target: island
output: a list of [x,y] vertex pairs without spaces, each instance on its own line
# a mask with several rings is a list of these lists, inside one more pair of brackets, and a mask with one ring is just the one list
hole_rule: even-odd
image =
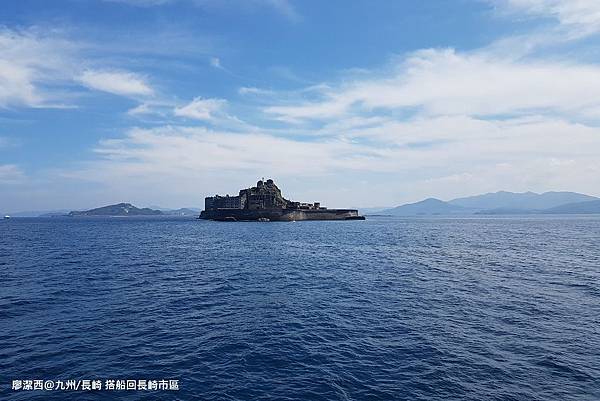
[[41,214],[40,217],[58,217],[62,216],[77,217],[106,217],[151,216],[197,217],[200,211],[199,209],[190,208],[168,209],[139,208],[129,203],[117,203],[119,204],[110,205],[83,211],[72,211],[67,214],[57,212]]
[[67,215],[72,217],[87,216],[148,216],[163,215],[163,212],[159,210],[155,210],[148,208],[138,208],[129,203],[118,203],[120,204],[111,205],[83,211],[72,211]]
[[364,220],[365,216],[360,216],[357,209],[331,209],[321,206],[320,202],[305,203],[288,200],[283,197],[281,191],[272,179],[258,181],[256,186],[240,190],[238,196],[218,195],[205,198],[205,208],[200,215],[200,219],[223,221],[291,221],[314,220]]

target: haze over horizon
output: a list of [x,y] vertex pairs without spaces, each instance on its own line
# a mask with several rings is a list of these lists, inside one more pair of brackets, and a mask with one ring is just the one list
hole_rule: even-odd
[[191,0],[69,0],[58,2],[36,0],[7,0],[0,9],[0,211],[83,209],[124,202],[138,206],[159,205],[167,208],[202,207],[205,195],[236,193],[264,176],[273,178],[287,198],[320,202],[329,207],[371,207],[394,206],[433,197],[445,200],[503,190],[514,192],[572,191],[600,197],[600,2],[593,0],[474,0],[438,2],[371,2],[260,0],[243,1]]

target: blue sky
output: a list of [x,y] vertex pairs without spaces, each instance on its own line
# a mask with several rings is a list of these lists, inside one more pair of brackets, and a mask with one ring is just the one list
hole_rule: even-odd
[[432,196],[444,199],[499,190],[524,191],[572,190],[600,196],[600,2],[593,0],[562,1],[554,0],[310,1],[276,0],[71,0],[53,1],[5,0],[0,8],[0,210],[86,208],[124,201],[169,207],[201,206],[205,195],[235,192],[262,177],[274,177],[289,198],[335,206],[391,206]]

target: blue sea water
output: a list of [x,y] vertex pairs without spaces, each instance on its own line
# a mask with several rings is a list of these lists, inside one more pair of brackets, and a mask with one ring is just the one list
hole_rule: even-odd
[[[373,217],[364,222],[222,223],[177,218],[15,219],[0,221],[0,398],[8,400],[122,399],[130,400],[600,400],[600,217],[449,218],[411,219]],[[179,391],[41,391],[11,390],[11,381],[30,379],[56,380],[109,379],[178,379]]]

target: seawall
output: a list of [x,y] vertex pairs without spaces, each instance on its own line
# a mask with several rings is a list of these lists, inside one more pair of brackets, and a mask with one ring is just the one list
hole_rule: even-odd
[[308,210],[286,209],[271,209],[257,210],[235,209],[220,209],[214,210],[203,211],[200,216],[201,219],[228,221],[255,221],[261,219],[267,219],[271,221],[293,221],[316,220],[344,220],[361,219],[356,209],[330,209]]

